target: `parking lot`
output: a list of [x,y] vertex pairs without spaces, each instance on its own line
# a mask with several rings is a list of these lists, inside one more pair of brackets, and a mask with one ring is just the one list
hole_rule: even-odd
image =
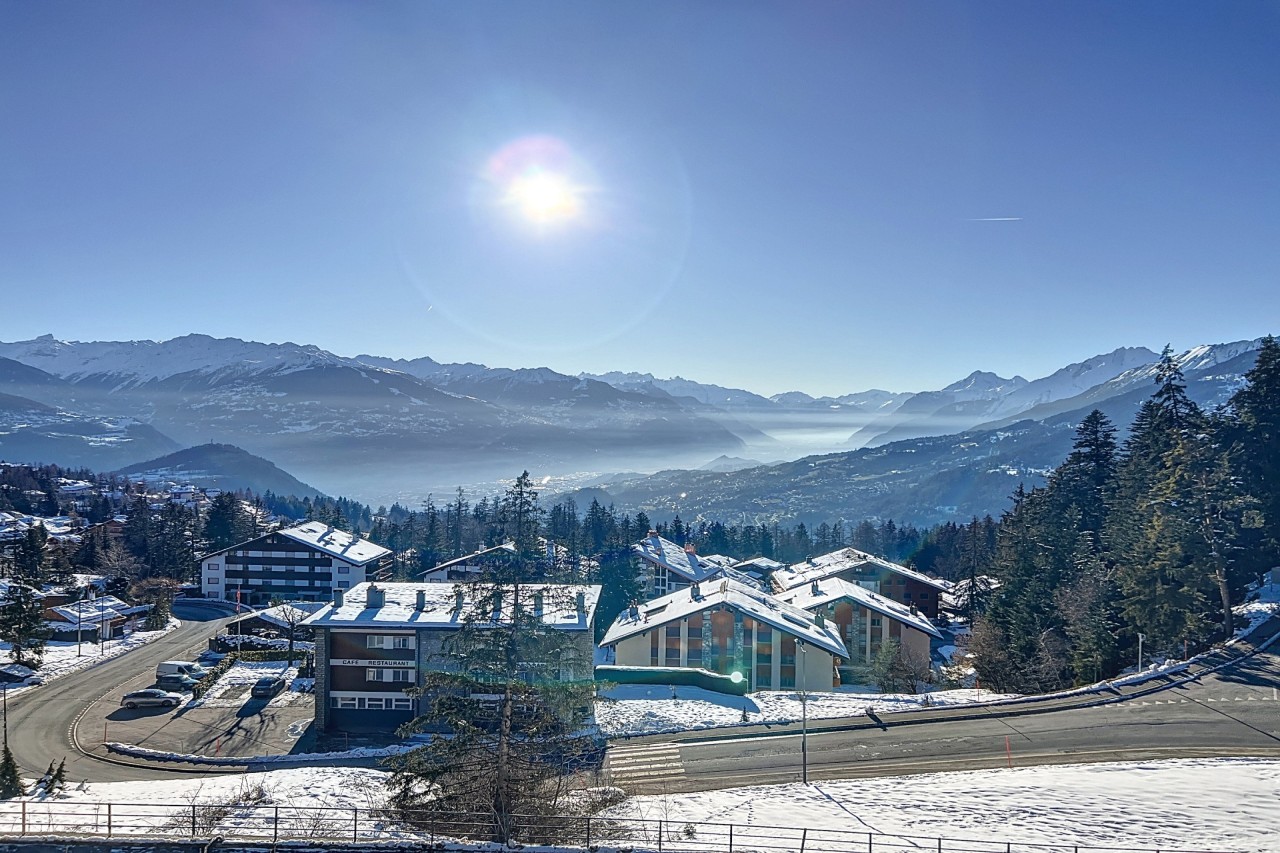
[[[77,736],[83,749],[98,751],[105,742],[126,743],[164,752],[227,757],[277,755],[306,751],[312,741],[311,724],[314,714],[312,694],[288,688],[307,684],[295,681],[296,672],[282,663],[238,663],[226,673],[201,701],[184,703],[176,709],[155,707],[122,708],[121,697],[129,692],[149,687],[155,682],[154,672],[145,672],[101,697],[89,707],[79,722]],[[283,674],[289,687],[271,699],[251,697],[253,682],[265,675]]]

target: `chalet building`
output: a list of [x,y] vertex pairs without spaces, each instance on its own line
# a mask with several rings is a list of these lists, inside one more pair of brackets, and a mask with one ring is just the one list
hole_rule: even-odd
[[496,566],[508,563],[519,555],[512,541],[488,548],[478,550],[472,554],[442,563],[419,574],[420,578],[425,582],[474,581]]
[[102,595],[94,598],[51,604],[52,595],[41,602],[45,605],[44,615],[51,633],[50,639],[60,641],[96,642],[101,638],[113,638],[123,636],[127,625],[135,624],[153,608],[150,604],[130,605],[112,595]]
[[276,599],[310,601],[324,601],[330,598],[334,589],[347,589],[369,580],[381,580],[390,576],[392,551],[318,521],[309,522],[279,530],[207,555],[201,560],[203,597],[263,607]]
[[693,543],[682,546],[667,540],[651,530],[646,538],[632,546],[633,551],[641,560],[646,569],[647,583],[650,598],[654,598],[720,577],[728,578],[756,588],[762,584],[757,578],[736,568],[739,562],[721,555],[699,556]]
[[930,661],[930,638],[942,639],[942,635],[918,609],[895,602],[865,588],[837,577],[831,577],[777,594],[777,599],[816,615],[821,613],[830,625],[834,625],[848,652],[842,663],[837,666],[841,684],[856,684],[866,681],[869,675],[868,668],[885,641],[895,639],[906,653],[923,662]]
[[771,581],[775,592],[783,592],[811,584],[815,580],[838,578],[848,581],[908,607],[914,607],[930,619],[938,619],[940,597],[949,587],[945,582],[853,548],[847,548],[810,559],[773,572]]
[[802,689],[828,691],[839,683],[836,668],[848,654],[837,626],[826,619],[824,610],[812,613],[729,577],[693,585],[623,611],[605,634],[601,646],[612,649],[618,666],[688,667],[700,668],[725,675],[739,674],[748,681],[750,690]]
[[[332,601],[302,623],[315,632],[316,658],[315,720],[321,731],[390,732],[422,713],[417,701],[403,691],[421,684],[425,672],[455,669],[459,659],[448,653],[446,642],[478,604],[475,583],[426,582],[422,583],[364,583],[347,591],[335,588]],[[594,615],[602,587],[588,585],[522,584],[520,590],[532,612],[553,628],[572,633],[581,664],[576,668],[572,661],[529,662],[536,670],[557,681],[591,679],[594,644]],[[508,620],[515,593],[503,596]]]

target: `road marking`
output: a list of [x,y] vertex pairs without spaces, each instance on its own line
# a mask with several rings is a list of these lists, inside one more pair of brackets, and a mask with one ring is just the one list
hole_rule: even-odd
[[614,747],[609,750],[606,759],[606,766],[616,781],[631,781],[638,784],[675,781],[685,776],[678,745],[658,745],[656,746]]

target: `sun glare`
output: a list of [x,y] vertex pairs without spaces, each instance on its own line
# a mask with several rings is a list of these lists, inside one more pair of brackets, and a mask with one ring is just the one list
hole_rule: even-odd
[[541,231],[568,224],[587,224],[590,213],[587,209],[587,199],[595,182],[591,168],[561,140],[550,136],[529,136],[509,142],[490,156],[483,172],[484,194],[495,208],[520,221],[534,225]]
[[565,176],[537,169],[513,179],[508,186],[505,201],[529,221],[544,225],[571,220],[581,212],[582,202],[580,192]]

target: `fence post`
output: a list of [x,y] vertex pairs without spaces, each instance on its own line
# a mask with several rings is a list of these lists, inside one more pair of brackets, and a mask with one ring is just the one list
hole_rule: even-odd
[[27,803],[24,799],[21,804],[21,827],[20,834],[25,836],[27,827]]
[[658,823],[658,853],[662,853],[663,839],[663,820],[659,818]]
[[197,808],[194,802],[191,805],[190,828],[190,834],[193,839],[197,835]]
[[353,808],[353,823],[352,842],[355,843],[358,841],[358,808]]
[[939,837],[937,843],[937,853],[942,853],[943,849],[943,842],[941,837]]
[[279,805],[274,806],[273,823],[273,844],[278,843],[279,833]]
[[107,802],[107,837],[112,837],[112,806],[111,802]]
[[800,848],[800,853],[804,853],[805,848],[807,840],[807,828],[802,828],[802,836]]
[[869,832],[867,835],[867,849],[868,853],[873,853],[873,834]]
[[585,836],[586,846],[589,850],[591,846],[591,829],[590,816],[589,814],[585,816]]
[[729,832],[728,853],[733,853],[733,833],[734,825],[730,822],[729,828]]

